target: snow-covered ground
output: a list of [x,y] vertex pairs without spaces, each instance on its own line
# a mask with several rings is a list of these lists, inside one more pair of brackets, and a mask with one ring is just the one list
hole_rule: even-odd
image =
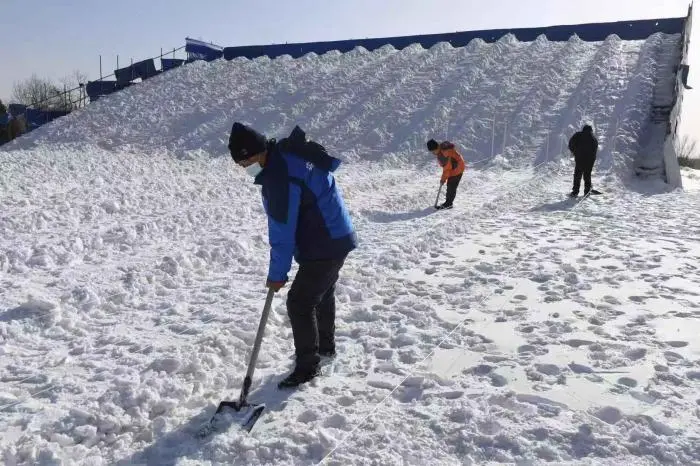
[[700,191],[700,170],[688,168],[689,167],[681,167],[681,171],[683,187],[684,190],[690,192]]
[[[563,462],[577,464],[700,464],[700,216],[697,190],[668,191],[660,180],[632,180],[633,160],[659,150],[657,139],[641,147],[658,70],[675,56],[678,37],[657,35],[644,42],[521,42],[508,37],[490,45],[477,41],[460,50],[443,43],[433,48],[385,49],[289,59],[195,63],[134,86],[42,128],[0,150],[0,459],[5,464],[464,464]],[[268,410],[249,435],[233,428],[202,441],[194,436],[222,398],[237,398],[263,303],[267,253],[266,222],[255,185],[231,161],[226,149],[229,127],[237,118],[281,138],[297,124],[347,161],[336,174],[362,242],[343,270],[338,291],[338,359],[331,373],[294,392],[278,392],[276,382],[292,367],[293,346],[282,293],[275,298],[250,400],[267,402]],[[602,146],[593,182],[605,193],[580,202],[566,199],[573,167],[562,143],[586,121],[593,121]],[[431,137],[456,141],[469,164],[453,211],[433,211],[439,169],[423,144]]]

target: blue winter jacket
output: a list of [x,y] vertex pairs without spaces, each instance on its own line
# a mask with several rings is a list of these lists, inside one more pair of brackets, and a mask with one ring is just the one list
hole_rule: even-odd
[[290,136],[278,142],[273,140],[268,143],[268,152],[264,170],[255,178],[255,183],[262,186],[263,205],[268,216],[269,241],[271,248],[268,281],[287,281],[293,257],[299,263],[310,261],[342,259],[357,246],[357,240],[350,217],[338,190],[332,173],[338,168],[340,161],[330,156],[320,144],[306,140],[305,133],[297,126]]

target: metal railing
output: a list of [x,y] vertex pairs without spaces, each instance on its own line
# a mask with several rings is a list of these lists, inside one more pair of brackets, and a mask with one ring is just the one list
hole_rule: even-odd
[[[54,95],[26,106],[26,108],[33,108],[39,110],[50,110],[66,111],[70,112],[77,109],[85,107],[90,101],[86,91],[87,81],[71,89],[67,89],[65,84],[63,88],[63,92],[58,92]],[[162,47],[160,55],[145,59],[141,61],[161,59],[171,54],[175,57],[175,53],[185,48],[185,46],[173,49],[164,53]],[[107,75],[102,75],[102,55],[99,56],[100,66],[100,77],[95,81],[102,81],[107,78],[112,77],[116,77],[115,73]],[[42,108],[49,103],[55,103],[49,108]],[[116,69],[119,69],[119,57],[117,54],[117,65]],[[133,65],[133,59],[131,59],[131,65]],[[19,114],[22,115],[26,114],[26,112]]]

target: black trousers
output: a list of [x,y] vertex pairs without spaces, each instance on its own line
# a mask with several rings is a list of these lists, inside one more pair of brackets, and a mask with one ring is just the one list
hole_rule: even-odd
[[291,323],[294,340],[297,368],[302,369],[312,368],[320,362],[319,352],[328,353],[335,351],[335,295],[336,283],[339,277],[339,272],[344,263],[345,259],[337,260],[304,262],[300,265],[287,297],[287,310]]
[[572,193],[578,194],[580,190],[581,179],[583,176],[584,184],[584,194],[587,194],[592,188],[592,172],[596,159],[594,158],[591,160],[576,160]]
[[445,206],[452,206],[454,200],[456,196],[457,189],[460,183],[463,174],[461,174],[448,178],[447,185]]

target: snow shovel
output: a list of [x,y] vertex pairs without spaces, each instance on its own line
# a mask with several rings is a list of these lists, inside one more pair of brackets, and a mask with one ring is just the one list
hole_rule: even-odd
[[272,301],[275,293],[274,289],[269,289],[260,322],[258,328],[256,338],[241,392],[238,401],[221,401],[211,421],[213,427],[218,414],[222,412],[226,408],[230,408],[234,411],[233,416],[233,423],[239,424],[241,428],[249,432],[265,408],[265,404],[248,404],[247,397],[252,384],[252,379],[260,348],[266,324],[271,308]]
[[437,210],[439,201],[440,196],[443,186],[443,184],[441,184],[438,191],[435,202],[434,206]]

